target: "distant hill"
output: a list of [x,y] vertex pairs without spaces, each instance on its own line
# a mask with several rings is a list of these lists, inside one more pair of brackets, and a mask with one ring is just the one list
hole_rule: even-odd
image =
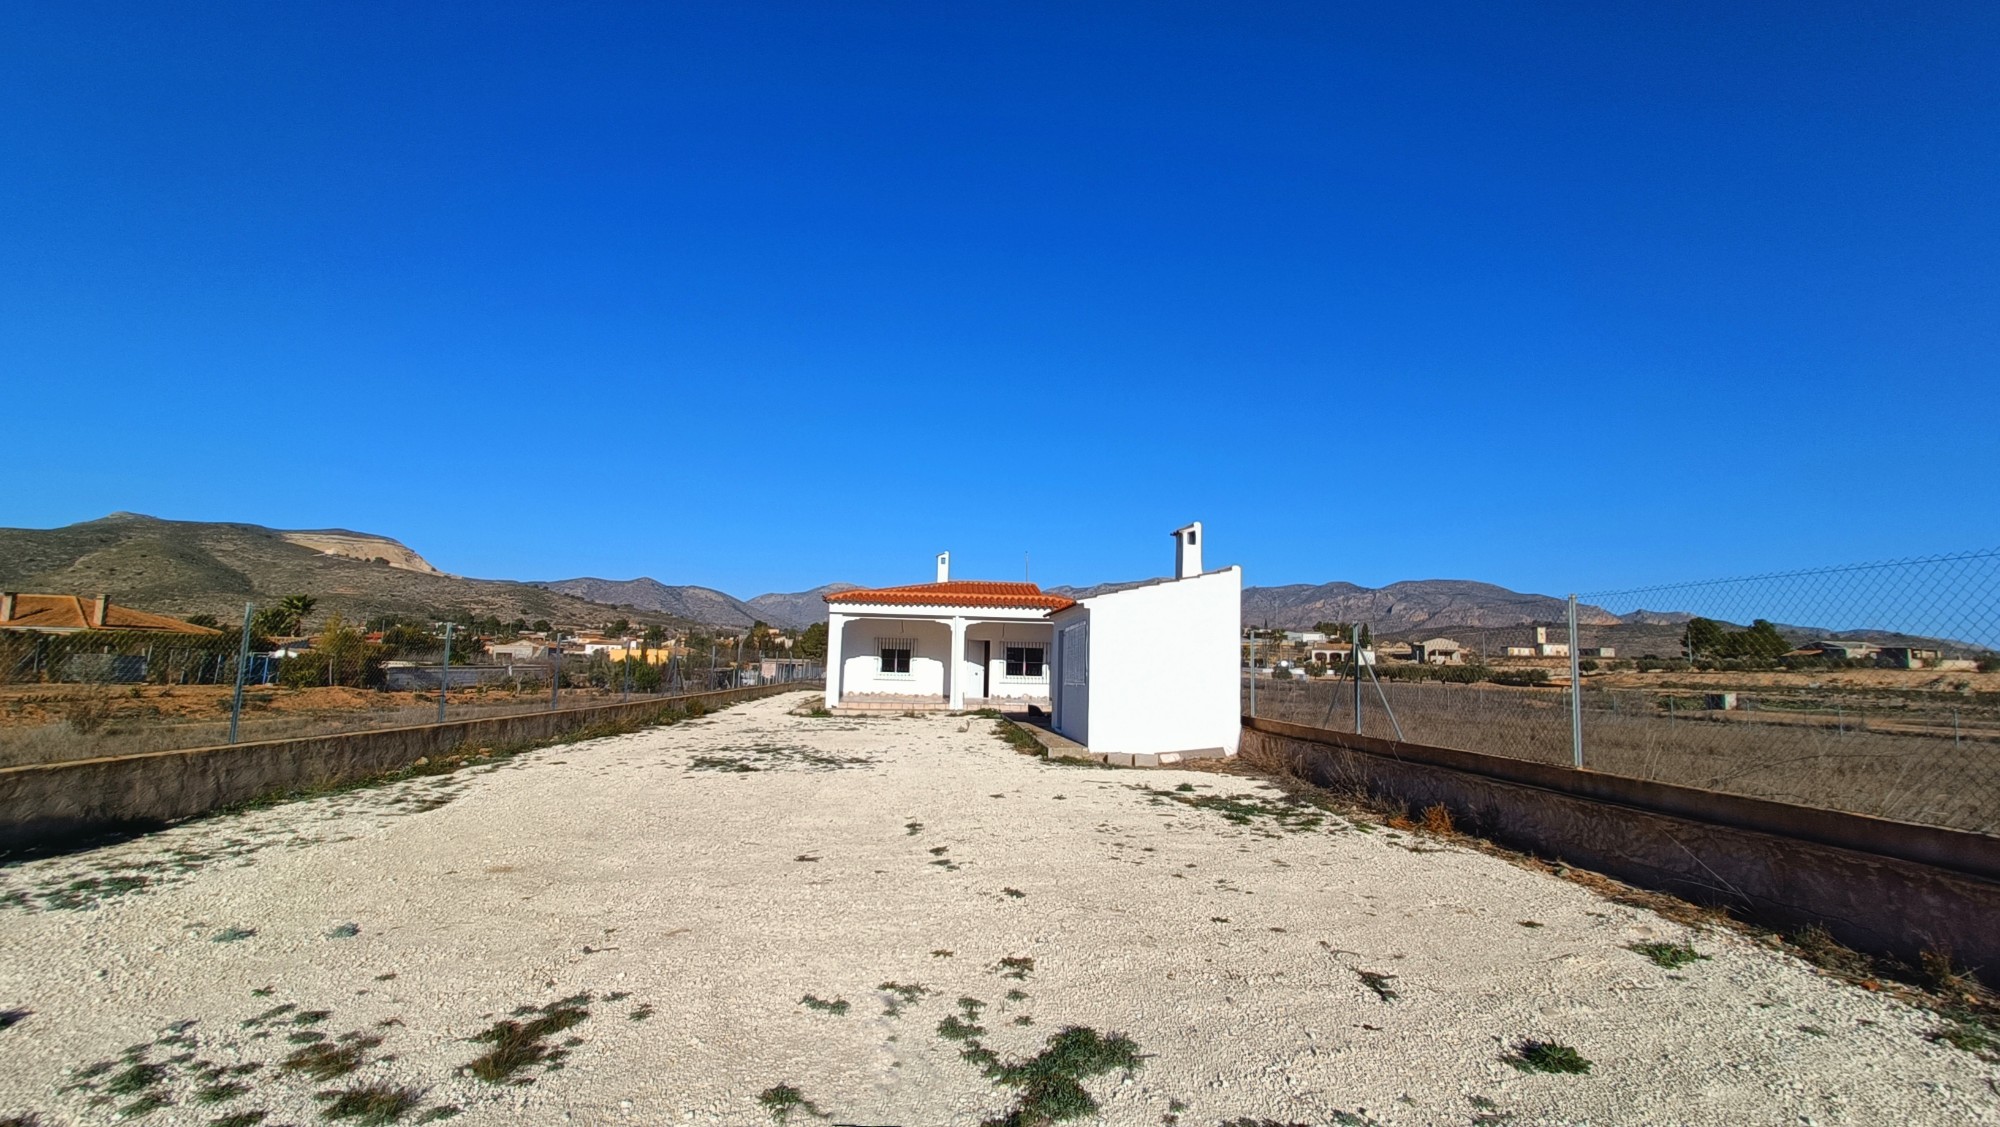
[[245,601],[272,602],[294,592],[310,594],[320,600],[315,618],[336,612],[353,620],[381,614],[429,615],[456,612],[592,625],[613,617],[603,605],[524,583],[466,578],[442,573],[405,545],[387,537],[341,530],[287,531],[250,524],[170,521],[128,512],[115,515],[54,529],[0,529],[0,585],[8,590],[79,594],[106,593],[122,605],[178,616],[207,612],[229,622],[240,616]]
[[[1492,584],[1463,580],[1400,581],[1375,589],[1348,583],[1245,588],[1242,617],[1245,623],[1302,630],[1318,622],[1363,622],[1378,636],[1472,628],[1491,628],[1567,621],[1567,600],[1544,595],[1525,594]],[[1619,618],[1595,606],[1579,608],[1579,621],[1591,625],[1615,625]]]
[[[413,549],[389,537],[340,529],[280,530],[249,524],[169,521],[133,513],[117,514],[56,529],[0,529],[0,589],[109,596],[122,605],[178,616],[203,613],[234,621],[245,601],[270,602],[297,592],[319,599],[317,618],[334,611],[354,620],[381,614],[437,615],[457,612],[550,621],[567,626],[596,626],[616,618],[737,629],[759,620],[791,630],[826,621],[824,594],[856,585],[838,582],[795,593],[766,593],[745,601],[710,587],[669,585],[647,577],[630,580],[581,578],[535,583],[470,578],[442,573]],[[1319,622],[1361,622],[1386,641],[1445,635],[1486,649],[1528,641],[1528,626],[1565,622],[1566,600],[1467,580],[1417,580],[1370,588],[1344,582],[1244,588],[1242,612],[1244,624],[1303,630]],[[1597,606],[1581,606],[1581,644],[1615,646],[1622,656],[1679,653],[1688,613],[1644,610],[1618,617]],[[1795,643],[1829,636],[1908,644],[1930,640],[1884,631],[1779,624]],[[1139,583],[1049,587],[1050,592],[1082,599]]]
[[803,592],[786,594],[776,593],[763,594],[747,600],[747,606],[758,618],[775,627],[790,629],[801,629],[827,620],[828,609],[823,596],[838,591],[852,589],[859,585],[847,583],[831,583]]
[[667,615],[680,619],[715,626],[746,627],[762,616],[740,600],[723,592],[701,586],[671,586],[648,577],[626,580],[608,580],[588,577],[536,583],[540,587],[602,604]]

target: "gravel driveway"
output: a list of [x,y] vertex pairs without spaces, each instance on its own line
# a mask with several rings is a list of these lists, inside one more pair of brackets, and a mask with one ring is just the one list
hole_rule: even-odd
[[[1490,856],[1287,804],[1277,789],[1234,775],[1062,766],[1017,755],[980,718],[805,719],[790,695],[741,705],[695,722],[529,753],[497,764],[187,825],[114,847],[0,868],[0,1114],[38,1112],[42,1123],[255,1124],[338,1122],[601,1124],[973,1124],[1014,1111],[1065,1111],[1119,1125],[1314,1124],[2000,1124],[2000,1068],[1930,1038],[1936,1017],[1838,982],[1735,934],[1697,932]],[[1630,947],[1684,942],[1700,956],[1669,969]]]

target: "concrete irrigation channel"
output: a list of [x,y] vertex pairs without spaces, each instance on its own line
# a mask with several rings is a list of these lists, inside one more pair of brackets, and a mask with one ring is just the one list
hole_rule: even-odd
[[0,868],[0,1117],[38,1113],[40,1123],[265,1124],[313,1122],[955,1124],[1064,1115],[1111,1124],[2000,1124],[2000,1066],[1949,1041],[1936,1014],[1835,980],[1736,931],[1689,927],[1475,849],[1300,804],[1261,779],[1204,771],[1067,765],[1018,753],[979,716],[815,718],[791,695],[739,704],[703,718],[178,826],[119,844]]

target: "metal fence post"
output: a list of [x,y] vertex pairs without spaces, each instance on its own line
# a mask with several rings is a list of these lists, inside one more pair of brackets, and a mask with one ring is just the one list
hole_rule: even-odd
[[448,622],[445,627],[440,689],[438,700],[438,723],[445,723],[449,680],[451,652],[454,624]]
[[560,631],[552,628],[550,652],[552,660],[551,699],[550,706],[551,710],[559,709],[559,693],[561,676],[560,645]]
[[1255,652],[1256,648],[1256,637],[1254,631],[1249,641],[1248,651],[1249,695],[1249,712],[1253,718],[1257,716],[1256,705],[1256,696],[1257,676]]
[[254,604],[246,602],[239,650],[231,709],[228,742],[234,745],[238,740],[239,725],[244,683],[248,664],[252,614]]
[[1571,732],[1573,767],[1581,769],[1584,763],[1584,756],[1578,621],[1578,598],[1573,592],[1568,598],[1567,608],[1568,646],[1570,676]]
[[1350,657],[1354,672],[1353,694],[1355,735],[1364,735],[1363,706],[1363,692],[1360,678],[1363,672],[1362,625],[1358,623],[1350,626]]

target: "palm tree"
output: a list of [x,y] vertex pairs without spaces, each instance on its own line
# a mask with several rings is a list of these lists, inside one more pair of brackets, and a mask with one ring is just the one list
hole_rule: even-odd
[[288,635],[298,635],[302,629],[305,619],[312,613],[317,603],[316,598],[306,594],[293,594],[283,598],[277,606],[276,622]]

